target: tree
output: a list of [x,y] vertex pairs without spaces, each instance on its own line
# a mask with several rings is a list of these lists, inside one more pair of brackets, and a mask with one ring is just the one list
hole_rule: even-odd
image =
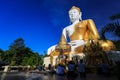
[[1,48],[0,50],[0,59],[2,60],[4,57],[4,52]]
[[115,20],[120,19],[120,13],[116,14],[115,14],[109,17],[110,20]]
[[18,38],[15,40],[14,41],[9,47],[9,51],[7,52],[11,53],[11,54],[13,58],[12,57],[12,62],[9,64],[14,65],[16,64],[19,65],[22,58],[23,53],[25,46],[23,38]]
[[89,40],[83,49],[83,54],[84,52],[85,56],[86,65],[97,65],[100,64],[103,60],[105,63],[109,63],[109,61],[105,52],[100,45],[98,41],[90,40],[90,42]]
[[105,32],[106,34],[106,32],[111,33],[112,32],[115,36],[113,37],[118,37],[118,40],[115,40],[113,41],[116,47],[116,50],[120,50],[120,46],[119,48],[120,42],[120,25],[119,21],[120,17],[120,13],[118,14],[116,14],[109,17],[109,19],[113,21],[114,22],[109,23],[102,28],[100,32],[101,38],[105,40],[106,40]]
[[[108,18],[113,21],[115,22],[113,22],[108,24],[103,27],[100,32],[102,32],[100,34],[102,39],[106,39],[105,34],[107,32],[111,32],[120,38],[120,31],[119,33],[120,29],[120,24],[118,20],[119,18],[120,20],[120,12],[119,14],[113,15]],[[116,20],[118,21],[115,21]]]
[[[25,46],[24,41],[22,38],[19,38],[15,40],[12,45],[11,45],[9,50],[13,52],[14,53],[13,57],[13,59],[14,57],[13,62],[16,61],[14,64],[17,65],[32,65],[30,66],[34,65],[38,65],[38,55],[39,57],[38,53],[34,53],[30,48]],[[13,65],[13,64],[12,63],[12,65]]]
[[120,38],[120,31],[119,33],[120,29],[120,25],[118,21],[117,22],[113,22],[108,24],[103,27],[100,34],[102,39],[106,39],[105,34],[107,32],[111,33],[109,32],[111,32]]
[[39,53],[35,52],[32,51],[31,48],[25,46],[24,39],[22,38],[17,38],[17,39],[13,41],[13,42],[9,47],[9,49],[5,51],[1,50],[0,51],[0,57],[2,53],[3,54],[4,51],[4,55],[2,55],[2,60],[8,62],[10,66],[11,65],[18,65],[29,66],[27,65],[34,66],[38,66],[38,64],[42,64],[43,63],[43,59],[41,58],[44,56],[40,56]]
[[14,41],[9,47],[9,49],[19,49],[25,47],[24,41],[23,38],[19,38],[15,40]]
[[116,50],[119,51],[120,51],[120,40],[115,40],[117,41],[113,41],[116,47]]

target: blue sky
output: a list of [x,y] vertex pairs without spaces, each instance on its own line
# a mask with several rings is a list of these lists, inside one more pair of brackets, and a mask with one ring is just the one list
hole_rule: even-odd
[[[83,19],[87,19],[89,18],[93,19],[95,23],[98,30],[98,31],[105,25],[110,22],[112,22],[107,18],[110,16],[114,14],[120,13],[120,0],[0,0],[0,48],[4,50],[7,50],[9,45],[16,39],[20,37],[22,37],[25,41],[26,46],[30,47],[34,52],[37,52],[41,54],[45,51],[51,46],[58,43],[59,40],[62,32],[62,29],[68,25],[70,23],[68,15],[68,10],[73,6],[75,6],[80,7],[83,15],[82,16]],[[112,36],[108,35],[113,38],[113,36],[111,35]]]

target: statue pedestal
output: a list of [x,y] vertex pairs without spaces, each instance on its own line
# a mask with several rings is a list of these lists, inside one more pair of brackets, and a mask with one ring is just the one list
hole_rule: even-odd
[[52,65],[55,66],[56,64],[56,60],[58,56],[53,56],[53,61]]
[[44,59],[44,63],[42,64],[45,64],[45,68],[46,66],[47,68],[50,63],[51,65],[50,61],[50,57],[45,57]]
[[69,54],[70,61],[71,60],[75,60],[73,61],[77,60],[80,61],[81,60],[85,60],[85,54],[81,53],[77,54]]

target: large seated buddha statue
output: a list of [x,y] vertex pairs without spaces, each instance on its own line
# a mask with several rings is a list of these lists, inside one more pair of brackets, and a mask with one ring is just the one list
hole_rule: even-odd
[[[77,54],[81,55],[85,55],[83,53],[83,49],[85,45],[86,45],[89,40],[90,43],[90,40],[97,41],[100,43],[101,47],[105,50],[111,50],[115,48],[114,44],[109,40],[106,41],[100,40],[100,37],[96,28],[94,21],[92,19],[82,20],[81,15],[82,17],[82,13],[80,9],[80,8],[73,6],[69,11],[69,16],[71,23],[72,24],[68,26],[63,29],[61,37],[59,43],[56,45],[52,46],[48,49],[48,53],[47,54],[53,57],[53,56],[57,56],[61,54],[65,55],[67,54],[70,58]],[[68,37],[70,41],[69,43],[68,41]]]

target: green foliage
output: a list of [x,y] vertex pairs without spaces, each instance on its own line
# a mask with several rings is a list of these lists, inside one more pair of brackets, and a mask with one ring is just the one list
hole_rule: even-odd
[[37,53],[33,52],[30,48],[25,46],[24,41],[22,38],[19,38],[15,40],[14,41],[9,47],[9,50],[3,51],[4,50],[0,49],[0,58],[4,61],[5,61],[10,65],[21,65],[25,66],[29,65],[32,66],[36,66],[43,63],[43,61],[42,56],[41,56]]
[[111,33],[109,32],[111,32],[120,38],[120,31],[119,33],[120,29],[120,25],[119,22],[114,22],[110,23],[106,25],[101,29],[100,34],[102,39],[106,39],[105,34],[107,32]]
[[14,50],[20,49],[24,47],[25,47],[24,40],[21,38],[19,38],[15,40],[14,41],[9,47],[9,49]]
[[0,50],[0,59],[1,61],[4,57],[4,52],[1,48]]
[[[114,22],[110,23],[109,23],[102,28],[100,32],[101,37],[102,39],[106,39],[105,34],[107,32],[111,33],[109,32],[111,32],[116,35],[116,36],[120,38],[120,24],[118,19],[120,19],[120,13],[113,15],[109,17],[110,20],[114,20]],[[117,21],[116,22],[116,20],[117,20]]]
[[108,18],[111,20],[113,20],[120,19],[120,13],[113,15]]
[[102,61],[106,61],[104,62],[108,63],[108,59],[106,54],[102,49],[102,48],[98,42],[96,41],[90,40],[90,42],[89,40],[83,50],[83,53],[85,53],[86,65],[97,65],[101,63]]
[[[113,36],[113,37],[117,36],[115,37],[118,37],[118,40],[114,41],[113,41],[116,47],[116,51],[117,49],[119,52],[120,48],[120,45],[119,47],[120,43],[120,24],[118,19],[120,19],[120,13],[113,15],[109,17],[110,20],[114,20],[114,22],[109,23],[102,28],[100,32],[101,39],[107,40],[106,39],[105,34],[106,32],[111,33],[112,32],[115,36]],[[115,21],[116,20],[118,21]]]
[[113,41],[116,47],[116,50],[119,51],[120,51],[120,40],[116,40],[118,41]]

